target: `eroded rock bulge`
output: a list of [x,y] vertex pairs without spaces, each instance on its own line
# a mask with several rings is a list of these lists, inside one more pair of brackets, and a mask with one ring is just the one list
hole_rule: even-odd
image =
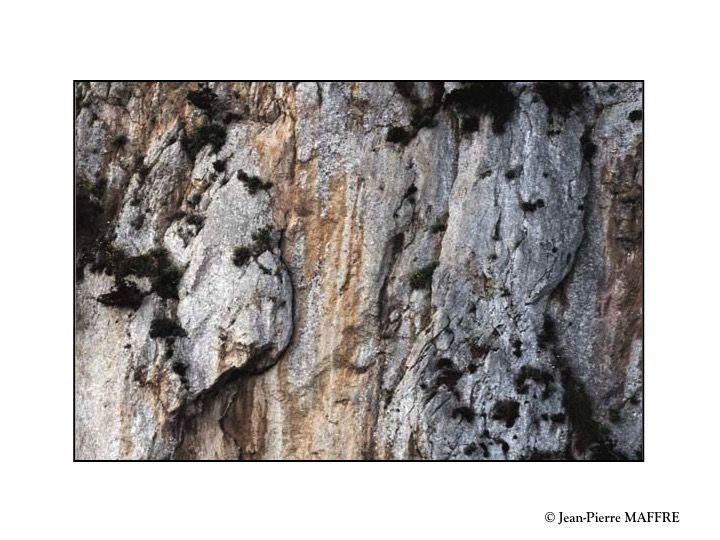
[[76,454],[78,458],[294,459],[636,459],[642,456],[642,116],[642,86],[634,83],[482,83],[90,84],[76,86],[77,237],[76,352]]

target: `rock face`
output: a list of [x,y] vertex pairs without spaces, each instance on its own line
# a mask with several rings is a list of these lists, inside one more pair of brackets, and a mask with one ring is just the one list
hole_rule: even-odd
[[642,85],[638,83],[288,83],[78,83],[76,87],[76,265],[75,450],[77,459],[642,459]]

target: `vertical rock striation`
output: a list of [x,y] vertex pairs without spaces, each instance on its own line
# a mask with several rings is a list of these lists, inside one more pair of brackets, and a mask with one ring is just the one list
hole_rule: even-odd
[[77,459],[641,459],[642,451],[642,84],[638,83],[302,83],[78,83],[76,87],[76,265],[75,450]]

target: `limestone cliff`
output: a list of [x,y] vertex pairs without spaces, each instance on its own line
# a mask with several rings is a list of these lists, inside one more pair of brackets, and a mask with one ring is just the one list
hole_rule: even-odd
[[83,459],[642,459],[642,141],[642,83],[295,83],[77,83],[75,99],[76,225],[75,456]]

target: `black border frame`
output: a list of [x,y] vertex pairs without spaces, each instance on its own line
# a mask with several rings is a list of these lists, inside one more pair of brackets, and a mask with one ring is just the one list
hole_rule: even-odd
[[[76,428],[76,376],[75,365],[76,347],[75,343],[76,333],[76,304],[77,286],[75,278],[76,234],[75,196],[76,152],[76,135],[75,122],[76,118],[75,89],[78,83],[88,82],[109,83],[117,82],[132,83],[182,83],[205,82],[192,79],[168,80],[106,80],[74,79],[72,85],[73,121],[72,125],[73,133],[73,275],[73,446],[73,462],[91,463],[102,462],[130,462],[134,463],[147,461],[151,463],[164,462],[221,462],[226,463],[249,462],[289,462],[293,463],[306,462],[353,462],[419,462],[498,463],[536,463],[540,462],[555,463],[622,463],[614,460],[594,460],[588,461],[566,460],[482,460],[478,459],[468,460],[425,460],[417,459],[395,460],[382,459],[368,460],[334,459],[317,460],[301,459],[271,460],[267,459],[249,460],[221,460],[217,459],[199,460],[179,460],[86,459],[78,459],[75,454]],[[565,82],[642,83],[642,95],[641,106],[643,115],[641,120],[642,140],[641,159],[643,171],[642,194],[642,232],[641,245],[642,267],[642,353],[640,364],[642,373],[642,459],[627,460],[630,463],[642,463],[646,462],[645,453],[645,420],[646,416],[645,397],[646,374],[645,367],[645,257],[645,218],[646,214],[645,201],[645,80],[608,79],[590,80],[570,79],[566,80],[550,79],[531,82]],[[345,82],[386,83],[395,82],[390,80],[337,81],[329,80],[299,80],[294,82]],[[248,80],[233,80],[221,79],[206,82],[259,82]],[[272,83],[289,82],[282,80],[269,80],[260,82]],[[502,80],[499,82],[520,82],[516,80]],[[440,82],[440,80],[430,80],[427,82]]]

